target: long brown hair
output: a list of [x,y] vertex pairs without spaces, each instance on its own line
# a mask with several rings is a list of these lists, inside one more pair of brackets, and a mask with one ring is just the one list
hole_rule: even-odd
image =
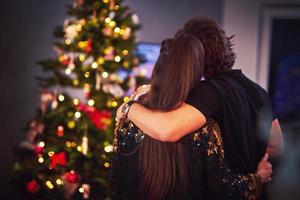
[[[173,110],[186,100],[189,91],[201,78],[203,74],[204,52],[201,42],[195,37],[180,30],[176,34],[174,39],[168,39],[162,42],[160,55],[154,67],[151,80],[151,89],[142,102],[146,106],[151,109],[166,111]],[[174,199],[179,197],[185,190],[187,183],[187,158],[185,150],[183,146],[180,142],[173,143],[161,142],[157,141],[146,136],[143,141],[140,147],[139,164],[139,199],[164,199],[168,197]]]

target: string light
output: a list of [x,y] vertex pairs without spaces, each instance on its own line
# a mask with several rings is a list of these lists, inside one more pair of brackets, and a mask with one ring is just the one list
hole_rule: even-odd
[[54,187],[54,186],[50,180],[46,181],[45,185],[46,183],[46,185],[49,189],[53,189]]
[[115,27],[116,26],[116,22],[114,21],[110,21],[109,24],[110,27]]
[[115,60],[116,62],[120,62],[121,61],[121,57],[119,56],[115,56]]
[[75,127],[75,121],[70,121],[68,122],[68,126],[71,130],[72,129]]
[[61,179],[57,179],[56,182],[57,185],[62,185],[63,183]]
[[65,143],[68,148],[72,147],[72,143],[70,141],[66,141],[66,143]]
[[58,97],[58,100],[62,102],[63,100],[64,102],[65,97],[64,96],[60,94]]
[[93,62],[91,66],[92,66],[93,70],[94,69],[98,68],[98,63],[97,62]]
[[41,140],[38,144],[38,146],[43,148],[44,146],[45,148],[45,143],[42,141]]
[[115,107],[119,104],[115,101],[112,101],[111,106],[113,107]]
[[124,35],[125,34],[125,30],[123,29],[121,29],[119,33],[120,35]]
[[104,150],[104,151],[108,153],[112,151],[113,150],[113,146],[111,145],[109,145],[105,147]]
[[76,26],[76,29],[79,33],[82,29],[82,26],[83,25],[79,24]]
[[110,23],[111,22],[111,18],[107,17],[107,19],[106,17],[104,21],[106,22],[104,23]]
[[82,152],[82,146],[81,145],[77,147],[77,151]]
[[72,141],[71,143],[72,147],[76,147],[77,143],[76,145],[76,142]]
[[70,39],[66,39],[65,42],[66,45],[70,45],[71,44],[71,40]]
[[123,64],[124,67],[127,68],[129,67],[129,62],[125,61]]
[[109,168],[110,166],[111,165],[107,162],[105,162],[104,165],[104,167]]
[[117,5],[113,8],[116,10],[117,10],[121,7],[118,5]]
[[84,78],[89,78],[90,76],[90,72],[86,72],[84,76],[86,77]]
[[84,192],[84,188],[80,187],[79,190],[80,193],[83,193]]
[[79,59],[81,62],[85,60],[85,57],[82,53],[79,57]]
[[52,157],[54,155],[54,151],[49,151],[48,154],[49,157]]
[[87,46],[87,41],[81,41],[78,43],[78,47],[83,49],[84,48]]
[[78,110],[77,113],[76,111],[74,115],[75,117],[75,118],[79,119],[81,116],[81,114]]
[[66,75],[70,75],[72,71],[70,70],[72,69],[69,68],[65,69],[65,73]]
[[103,78],[108,78],[108,73],[107,72],[103,72],[102,75]]
[[115,33],[119,33],[120,31],[120,27],[115,27],[114,30]]
[[128,55],[128,50],[124,50],[122,51],[123,55]]
[[123,100],[125,103],[129,101],[130,98],[127,96],[123,98]]
[[79,99],[75,98],[73,101],[74,105],[78,105],[79,103]]
[[95,102],[93,99],[89,99],[91,100],[88,100],[88,105],[90,106],[94,106]]
[[110,0],[103,0],[104,3],[109,3]]
[[105,59],[103,57],[99,57],[97,61],[100,65],[104,63]]
[[43,163],[44,162],[44,158],[43,157],[39,157],[38,160],[39,163]]
[[73,85],[76,86],[79,84],[79,80],[78,79],[74,79],[73,81]]

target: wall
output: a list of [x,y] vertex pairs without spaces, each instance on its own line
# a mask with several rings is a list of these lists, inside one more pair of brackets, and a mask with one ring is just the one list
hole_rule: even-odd
[[[234,42],[235,46],[234,48],[237,53],[237,59],[234,68],[241,68],[248,77],[262,86],[267,89],[268,65],[267,61],[268,55],[263,55],[265,53],[260,51],[267,48],[268,38],[263,37],[262,32],[264,23],[263,18],[263,14],[264,8],[269,7],[275,7],[279,9],[283,7],[288,7],[298,5],[300,5],[300,0],[231,0],[225,0],[223,5],[224,7],[223,12],[222,23],[225,30],[228,34],[234,34],[235,36]],[[264,60],[261,60],[262,56]]]

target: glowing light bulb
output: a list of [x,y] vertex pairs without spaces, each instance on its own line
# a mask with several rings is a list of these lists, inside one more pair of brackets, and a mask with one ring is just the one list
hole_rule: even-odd
[[63,183],[61,179],[57,179],[56,182],[57,185],[62,185]]
[[74,115],[75,117],[75,118],[79,119],[81,116],[81,114],[78,110],[77,113],[76,111]]
[[107,17],[107,19],[106,17],[104,21],[106,22],[104,23],[110,23],[111,22],[111,18]]
[[83,193],[84,192],[84,188],[80,187],[79,190],[80,193]]
[[123,55],[128,55],[128,50],[124,50],[122,51]]
[[39,163],[43,163],[44,162],[44,158],[43,157],[39,157],[38,160]]
[[114,30],[115,33],[119,33],[120,31],[120,27],[115,27]]
[[79,23],[76,27],[76,29],[78,32],[82,30],[82,25],[80,24]]
[[111,145],[109,145],[105,147],[104,150],[104,151],[108,153],[112,151],[113,150],[113,146]]
[[77,149],[77,151],[82,152],[82,146],[78,146]]
[[46,183],[46,185],[49,189],[53,189],[54,187],[54,186],[50,180],[46,181],[45,185]]
[[89,78],[90,76],[90,72],[86,72],[85,74],[85,78]]
[[93,99],[90,99],[88,102],[89,107],[90,106],[94,106],[95,102]]
[[107,162],[105,162],[104,165],[104,167],[108,168],[109,166],[110,168],[110,164]]
[[119,104],[115,101],[113,101],[111,104],[112,107],[115,107]]
[[128,102],[130,98],[127,96],[123,98],[124,103],[125,102]]
[[66,143],[65,143],[68,148],[72,147],[72,143],[70,141],[66,141]]
[[93,70],[94,69],[98,68],[98,63],[97,62],[93,62],[92,65]]
[[109,24],[110,27],[115,27],[116,26],[116,22],[114,21],[110,21]]
[[81,62],[85,60],[85,55],[81,54],[79,57],[79,59]]
[[58,98],[58,100],[62,102],[63,100],[64,102],[65,97],[63,95],[59,95]]
[[50,157],[54,155],[54,151],[49,151],[48,154],[49,158]]
[[108,78],[108,73],[107,72],[103,72],[102,75],[103,78]]
[[119,56],[115,56],[115,60],[116,62],[120,62],[121,61],[121,57]]
[[73,101],[74,105],[78,105],[79,103],[79,99],[75,98]]
[[72,71],[70,68],[66,68],[68,69],[65,69],[65,73],[66,75],[70,75]]
[[71,44],[71,40],[70,39],[66,39],[65,42],[66,45],[70,45]]
[[45,143],[42,141],[41,140],[38,144],[38,146],[43,148],[44,146],[45,148]]

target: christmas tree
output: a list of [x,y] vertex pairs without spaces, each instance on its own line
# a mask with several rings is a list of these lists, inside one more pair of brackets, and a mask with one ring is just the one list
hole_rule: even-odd
[[56,40],[54,47],[57,57],[39,62],[46,75],[38,78],[41,89],[40,104],[36,116],[27,124],[27,137],[15,151],[15,161],[13,167],[13,176],[12,183],[17,192],[27,199],[109,199],[109,178],[110,158],[112,149],[114,126],[114,118],[117,107],[125,101],[128,101],[128,97],[137,86],[145,82],[145,71],[137,68],[139,60],[136,54],[135,32],[140,28],[137,16],[131,12],[129,8],[123,5],[123,0],[76,0],[73,5],[67,5],[67,13],[70,17],[63,25],[56,28],[54,32]]

